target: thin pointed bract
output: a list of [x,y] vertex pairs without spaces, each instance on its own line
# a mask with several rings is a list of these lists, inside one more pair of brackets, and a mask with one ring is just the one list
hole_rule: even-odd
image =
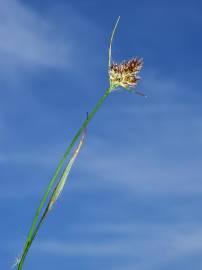
[[112,45],[115,33],[120,19],[120,16],[119,16],[113,29],[110,39],[109,48],[108,63],[108,68],[110,68],[111,64],[111,55]]

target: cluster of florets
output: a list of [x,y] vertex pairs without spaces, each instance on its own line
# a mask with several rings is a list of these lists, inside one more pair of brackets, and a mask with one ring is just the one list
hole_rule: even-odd
[[109,72],[109,77],[111,85],[115,86],[116,87],[121,86],[125,88],[128,88],[135,87],[140,77],[137,76],[142,67],[143,63],[142,59],[133,58],[132,60],[122,62],[121,64],[113,63],[111,65],[108,72]]

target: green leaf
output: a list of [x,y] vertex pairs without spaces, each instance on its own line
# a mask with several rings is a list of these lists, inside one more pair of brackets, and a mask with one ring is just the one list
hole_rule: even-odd
[[58,183],[53,191],[46,208],[43,213],[43,214],[40,219],[32,234],[30,239],[28,239],[24,248],[22,256],[18,259],[18,270],[20,270],[21,269],[25,258],[28,252],[30,247],[31,247],[32,243],[36,236],[38,232],[38,231],[46,217],[48,213],[52,208],[61,193],[68,178],[68,176],[73,165],[77,157],[84,142],[86,131],[84,130],[78,145],[72,155],[62,174],[62,175]]

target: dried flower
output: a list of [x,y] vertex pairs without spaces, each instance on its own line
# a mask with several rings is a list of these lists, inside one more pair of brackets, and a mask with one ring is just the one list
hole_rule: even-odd
[[133,59],[126,61],[122,62],[121,64],[113,63],[110,65],[109,70],[109,74],[110,84],[114,86],[114,88],[121,86],[124,88],[128,88],[135,87],[140,77],[137,76],[142,67],[143,63],[142,59],[133,58]]

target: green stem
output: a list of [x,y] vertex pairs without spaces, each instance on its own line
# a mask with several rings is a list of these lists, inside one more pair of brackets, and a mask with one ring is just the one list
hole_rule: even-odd
[[27,254],[33,240],[32,238],[33,234],[33,232],[37,223],[39,216],[40,213],[49,194],[53,185],[54,184],[59,173],[64,163],[79,137],[82,133],[88,124],[99,108],[110,93],[112,89],[111,85],[106,91],[105,93],[98,102],[92,111],[88,116],[88,117],[84,122],[72,140],[64,155],[57,168],[55,173],[49,183],[46,191],[40,203],[33,220],[23,251],[23,254],[18,265],[18,270],[21,270],[23,266],[25,258]]
[[32,243],[34,240],[38,231],[44,220],[48,212],[48,208],[46,208],[39,222],[35,228],[35,229],[32,235],[30,240],[28,241],[30,242],[26,242],[26,244],[24,248],[23,254],[20,260],[20,262],[18,266],[18,269],[22,269],[24,262],[24,261],[29,250],[32,244]]

